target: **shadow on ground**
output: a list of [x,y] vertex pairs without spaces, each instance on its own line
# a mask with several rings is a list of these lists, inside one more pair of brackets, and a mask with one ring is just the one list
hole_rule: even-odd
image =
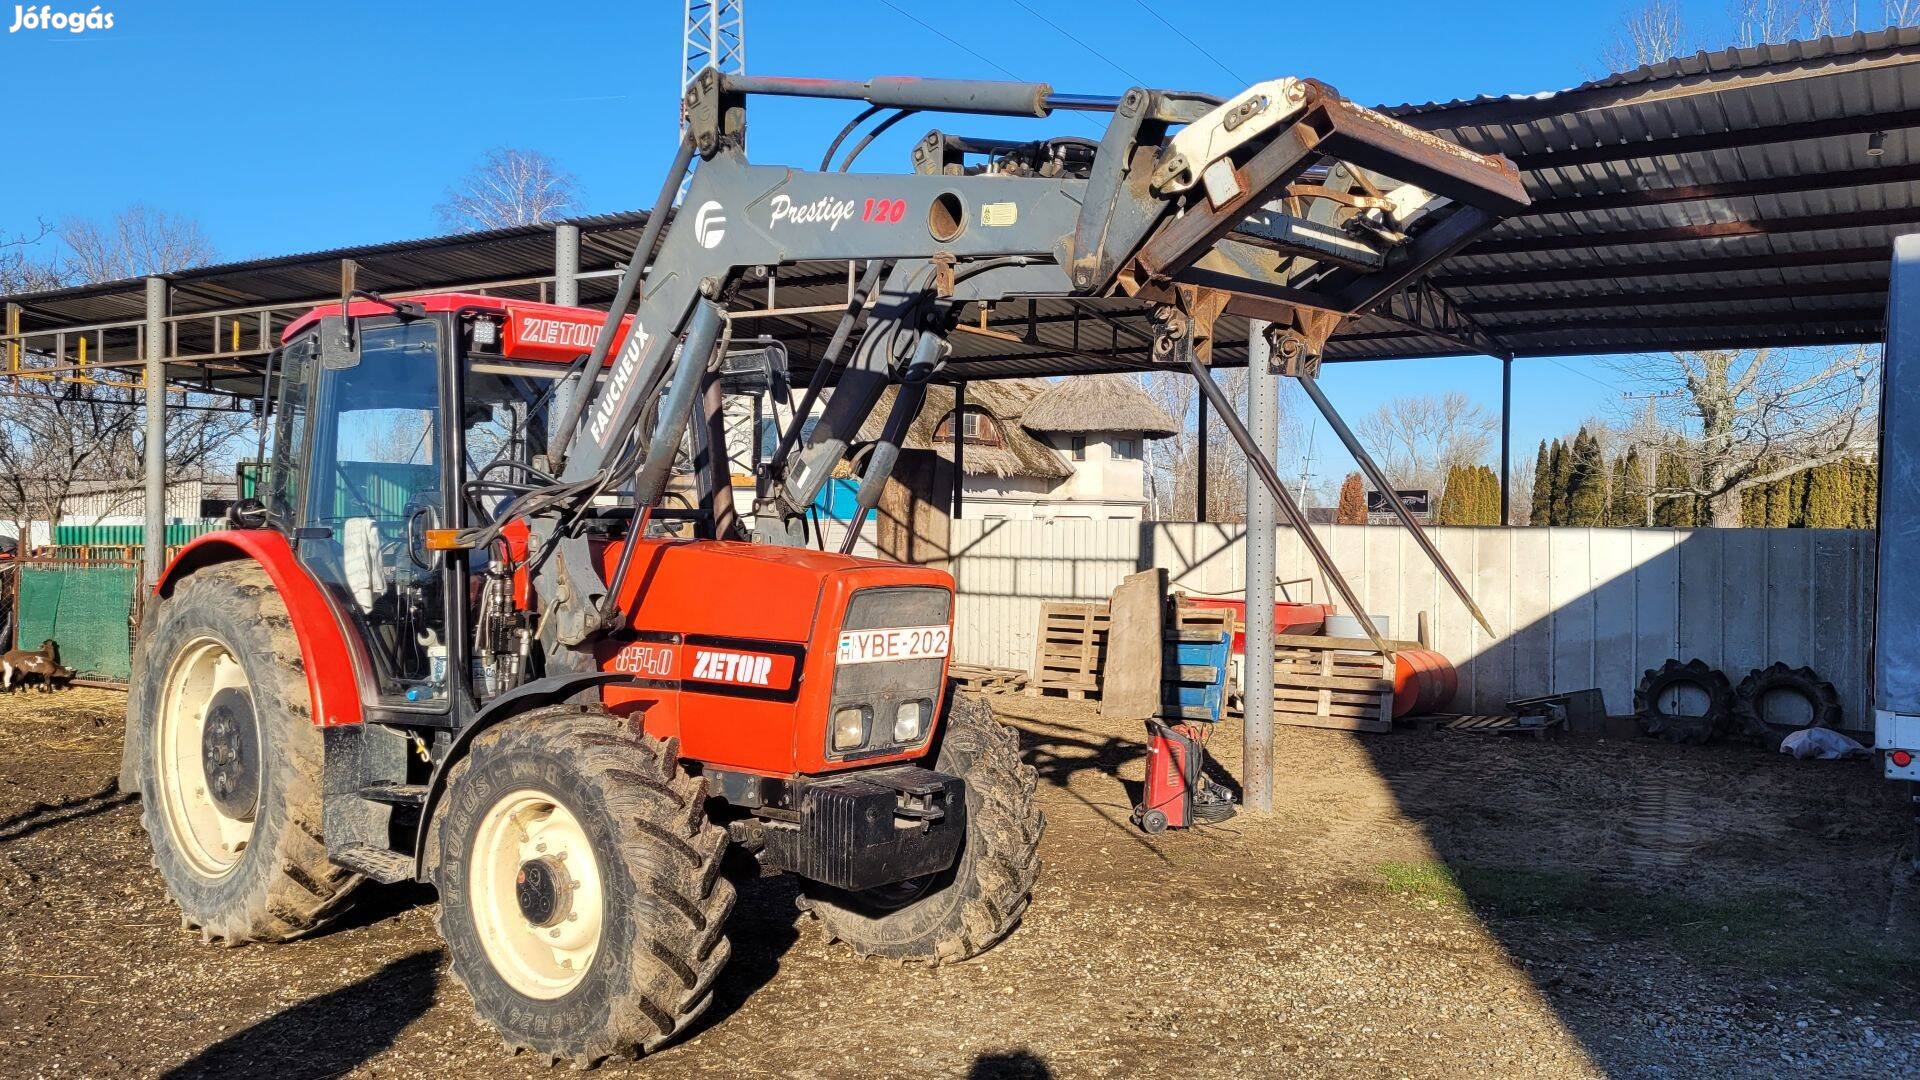
[[119,792],[117,780],[110,780],[95,792],[52,802],[43,802],[0,820],[0,844],[18,840],[46,829],[108,812],[134,800],[134,794]]
[[334,1076],[351,1071],[391,1046],[403,1030],[426,1012],[434,1002],[441,952],[430,948],[393,961],[360,981],[279,1010],[257,1023],[214,1044],[164,1074],[167,1080],[245,1076]]

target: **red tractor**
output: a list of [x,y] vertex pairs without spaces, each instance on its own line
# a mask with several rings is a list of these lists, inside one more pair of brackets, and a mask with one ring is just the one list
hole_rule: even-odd
[[[273,443],[257,497],[235,507],[233,527],[189,544],[156,584],[136,649],[122,781],[140,793],[160,872],[189,925],[220,944],[288,940],[324,923],[362,880],[432,882],[452,970],[509,1044],[582,1064],[663,1044],[703,1011],[729,953],[725,927],[735,892],[720,870],[730,842],[801,878],[807,907],[859,953],[936,964],[971,957],[1002,939],[1023,917],[1039,867],[1035,773],[983,703],[947,689],[954,588],[947,573],[811,549],[808,509],[837,467],[859,463],[859,523],[873,507],[930,381],[952,377],[947,344],[966,308],[1021,296],[1131,301],[1153,314],[1153,361],[1191,372],[1217,397],[1207,367],[1214,315],[1239,311],[1274,320],[1274,355],[1309,373],[1338,317],[1375,303],[1525,201],[1511,169],[1356,107],[1311,80],[1272,80],[1229,100],[1139,88],[1118,99],[1057,95],[1044,85],[877,79],[865,84],[720,76],[707,70],[691,84],[682,146],[607,313],[479,296],[347,296],[292,323],[262,379]],[[865,266],[760,481],[751,539],[733,505],[720,405],[733,367],[729,307],[771,267],[810,261]],[[808,172],[746,162],[744,100],[752,93],[863,99],[878,107],[1040,116],[1060,107],[1113,113],[1107,137],[1015,143],[929,134],[909,175],[846,173]],[[858,437],[888,387],[895,401],[877,440]],[[696,153],[682,212],[671,209]]]

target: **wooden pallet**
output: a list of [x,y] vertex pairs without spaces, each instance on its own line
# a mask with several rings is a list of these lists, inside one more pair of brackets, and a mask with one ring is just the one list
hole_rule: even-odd
[[980,666],[954,663],[949,666],[949,678],[955,681],[962,689],[986,695],[999,695],[1019,692],[1027,686],[1029,679],[1028,673],[1017,669]]
[[1363,732],[1383,732],[1391,730],[1394,689],[1394,662],[1391,653],[1380,653],[1369,640],[1297,635],[1278,635],[1275,640],[1274,691],[1276,723]]
[[1100,603],[1047,603],[1042,605],[1036,637],[1035,659],[1028,693],[1039,695],[1055,692],[1072,699],[1098,698],[1109,622],[1108,604]]
[[1544,739],[1562,724],[1560,718],[1540,716],[1517,716],[1509,714],[1490,714],[1470,715],[1436,714],[1429,719],[1438,721],[1438,727],[1442,730],[1481,734],[1506,735],[1530,735],[1537,739]]
[[1239,631],[1238,621],[1233,618],[1231,609],[1190,607],[1185,605],[1176,605],[1174,622],[1167,630],[1169,640],[1217,641],[1223,634]]

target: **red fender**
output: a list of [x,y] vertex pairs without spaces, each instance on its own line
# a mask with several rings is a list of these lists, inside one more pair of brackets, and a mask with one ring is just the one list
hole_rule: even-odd
[[262,567],[285,603],[296,635],[310,693],[311,716],[320,726],[338,726],[362,723],[363,713],[351,646],[321,588],[298,561],[289,542],[280,532],[260,529],[228,529],[205,534],[192,540],[177,553],[155,585],[155,596],[168,597],[179,580],[199,569],[241,559],[250,559]]

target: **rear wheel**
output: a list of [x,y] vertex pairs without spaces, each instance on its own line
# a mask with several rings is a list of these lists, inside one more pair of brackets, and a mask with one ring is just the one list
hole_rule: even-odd
[[226,944],[286,940],[316,927],[337,909],[359,877],[328,862],[322,836],[321,735],[311,722],[300,656],[286,608],[262,570],[249,564],[204,570],[185,579],[162,604],[138,651],[131,682],[128,732],[144,798],[142,821],[154,848],[154,861],[187,926],[199,929],[205,940]]
[[679,770],[676,745],[630,732],[622,722],[598,709],[562,705],[510,720],[481,734],[450,773],[429,859],[441,899],[437,920],[455,975],[466,986],[480,1015],[499,1030],[510,1047],[587,1067],[610,1055],[652,1050],[682,1031],[711,1001],[713,983],[731,952],[723,931],[735,894],[720,872],[727,836],[705,815],[703,783]]
[[862,955],[939,964],[964,960],[985,951],[1012,931],[1026,910],[1040,866],[1037,848],[1046,823],[1035,801],[1036,771],[1021,761],[1015,736],[976,695],[955,693],[935,768],[965,780],[968,817],[966,841],[956,865],[943,873],[854,894],[805,881],[804,906],[822,922],[830,937],[846,942]]

